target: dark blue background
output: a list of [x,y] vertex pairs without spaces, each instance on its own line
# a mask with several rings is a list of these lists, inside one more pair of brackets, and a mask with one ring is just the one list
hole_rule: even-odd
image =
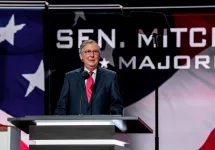
[[15,117],[19,117],[27,115],[37,115],[44,114],[44,92],[36,87],[26,98],[25,96],[29,83],[21,74],[28,74],[35,73],[43,57],[43,10],[41,9],[29,10],[31,9],[0,9],[0,27],[5,27],[14,13],[15,25],[17,25],[25,23],[26,25],[20,30],[15,33],[14,40],[14,45],[12,45],[6,41],[0,42],[0,105],[0,109],[6,112]]

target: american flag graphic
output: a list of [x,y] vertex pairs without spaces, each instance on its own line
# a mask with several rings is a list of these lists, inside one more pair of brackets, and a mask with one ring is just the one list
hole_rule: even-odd
[[[215,26],[214,13],[210,14],[206,13],[180,13],[171,15],[174,19],[175,28],[187,28],[187,32],[181,34],[181,46],[179,55],[186,55],[191,57],[191,65],[190,69],[186,69],[178,70],[159,87],[159,140],[160,138],[159,147],[160,150],[214,150],[215,146],[215,76],[214,61],[215,49],[212,45],[212,28]],[[140,116],[155,132],[155,90],[135,103],[126,107],[125,111],[127,116]],[[141,135],[130,135],[132,149],[139,150],[147,149],[148,150],[155,150],[155,134],[151,135],[145,134]],[[189,36],[191,36],[189,30],[194,27],[199,28],[205,28],[206,32],[203,36],[201,32],[195,33],[194,40],[199,43],[203,38],[207,41],[205,47],[200,47],[194,48],[190,46]],[[208,56],[210,61],[208,64],[209,68],[201,67],[197,69],[195,67],[195,57],[201,55]]]
[[[27,115],[44,115],[44,75],[43,52],[43,13],[42,9],[5,9],[1,8],[0,11],[0,124],[5,125],[12,125],[7,120],[8,117],[23,117]],[[21,150],[27,150],[30,142],[27,134],[23,132],[21,134]]]

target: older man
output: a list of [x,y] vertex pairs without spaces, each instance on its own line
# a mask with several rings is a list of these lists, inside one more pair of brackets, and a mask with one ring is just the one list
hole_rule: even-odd
[[93,40],[85,40],[81,45],[79,51],[80,58],[84,65],[83,67],[77,69],[67,73],[65,75],[64,83],[55,113],[57,115],[76,115],[80,114],[85,115],[123,115],[123,101],[121,97],[117,81],[117,76],[116,72],[106,69],[99,67],[98,64],[100,57],[100,49],[97,43]]

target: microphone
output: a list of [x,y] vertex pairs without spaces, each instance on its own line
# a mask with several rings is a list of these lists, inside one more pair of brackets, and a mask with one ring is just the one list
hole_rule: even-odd
[[[80,89],[81,93],[80,98],[80,114],[78,115],[83,115],[82,112],[82,98],[83,100],[82,95],[82,88],[80,83]],[[82,76],[84,79],[85,80],[89,78],[90,76],[90,75],[87,71],[83,71]]]
[[87,71],[83,71],[82,76],[83,74],[84,79],[88,79],[90,76],[90,75]]

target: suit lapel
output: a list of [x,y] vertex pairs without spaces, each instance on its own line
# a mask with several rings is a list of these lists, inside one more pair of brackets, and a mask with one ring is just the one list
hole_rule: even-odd
[[88,106],[97,99],[96,98],[96,97],[99,91],[100,90],[103,83],[104,78],[102,77],[103,71],[104,70],[100,67],[98,67],[95,81],[94,89],[91,99],[90,104],[89,104],[87,99],[86,88],[85,81],[82,75],[83,71],[84,71],[84,67],[83,66],[80,70],[81,82],[82,98],[83,102],[87,104]]
[[92,94],[91,102],[94,102],[96,99],[96,97],[99,91],[100,90],[103,83],[104,78],[102,77],[103,75],[103,69],[100,67],[98,67],[97,71],[97,75],[96,76],[94,88],[93,95]]

